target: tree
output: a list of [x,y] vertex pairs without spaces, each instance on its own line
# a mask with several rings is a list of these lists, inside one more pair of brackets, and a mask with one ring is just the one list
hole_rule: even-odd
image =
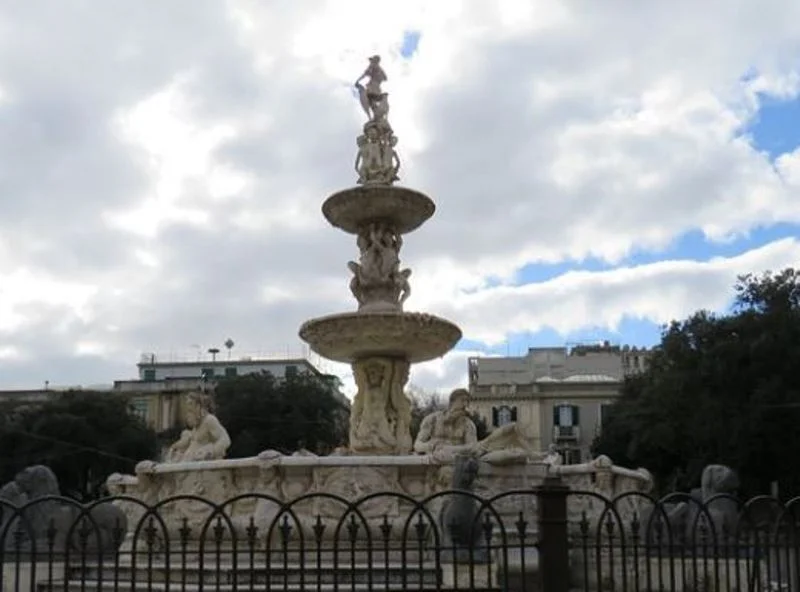
[[784,493],[800,493],[800,469],[795,460],[800,451],[800,372],[800,274],[791,268],[775,274],[741,276],[735,286],[736,298],[731,314],[717,316],[701,310],[685,320],[673,322],[663,330],[661,343],[644,374],[626,379],[620,397],[594,445],[594,452],[607,454],[619,463],[650,468],[662,488],[695,486],[704,465],[723,462],[738,470],[746,493],[766,492],[771,481],[779,481]]
[[[432,393],[427,393],[417,388],[412,387],[408,389],[412,405],[410,429],[412,441],[416,439],[422,420],[429,414],[446,409],[448,404],[445,397]],[[480,441],[488,435],[488,428],[486,420],[475,412],[468,414],[476,426],[477,436]]]
[[348,411],[334,396],[329,382],[320,380],[316,376],[305,373],[287,376],[285,380],[278,380],[269,372],[222,379],[217,385],[214,397],[218,418],[228,431],[232,441],[228,456],[233,457],[253,456],[267,449],[274,449],[286,453],[294,451],[301,445],[318,454],[327,453],[346,442]]
[[158,444],[155,432],[133,413],[127,397],[106,392],[66,391],[43,403],[34,405],[6,405],[0,413],[0,447],[5,453],[0,460],[0,479],[4,483],[12,480],[17,472],[30,465],[43,464],[51,468],[58,479],[62,493],[83,501],[100,497],[105,494],[105,480],[113,472],[132,473],[138,461],[157,457]]

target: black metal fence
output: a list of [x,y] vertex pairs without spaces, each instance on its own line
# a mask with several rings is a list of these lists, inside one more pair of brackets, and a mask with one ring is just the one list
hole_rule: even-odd
[[422,500],[392,492],[372,494],[354,502],[326,493],[312,493],[287,502],[259,494],[242,495],[218,504],[196,496],[177,496],[149,505],[122,495],[84,506],[62,497],[42,497],[19,507],[0,499],[0,556],[2,592],[170,591],[303,590],[489,590],[602,591],[799,590],[800,545],[797,534],[797,503],[782,504],[770,497],[755,498],[743,504],[723,495],[703,503],[682,494],[656,500],[636,492],[609,499],[595,492],[571,490],[550,478],[540,488],[507,492],[488,500],[463,491],[443,492]]

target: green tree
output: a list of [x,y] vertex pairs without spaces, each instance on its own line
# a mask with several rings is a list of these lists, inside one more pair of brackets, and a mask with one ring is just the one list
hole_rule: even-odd
[[233,457],[253,456],[267,449],[274,449],[286,453],[294,451],[301,445],[318,454],[324,454],[345,443],[348,412],[333,395],[330,383],[320,380],[315,376],[304,373],[289,376],[284,380],[278,380],[271,374],[266,372],[222,379],[216,386],[214,397],[218,418],[228,431],[232,441],[228,456]]
[[113,472],[131,473],[139,460],[157,457],[158,447],[155,432],[133,413],[126,396],[106,392],[66,391],[41,404],[20,406],[10,405],[3,408],[0,418],[0,449],[6,452],[0,460],[0,480],[4,483],[12,479],[19,470],[34,464],[42,464],[51,468],[58,479],[62,493],[80,500],[95,499],[105,494],[105,480]]
[[746,493],[764,493],[772,481],[779,481],[783,494],[800,493],[800,468],[795,461],[800,449],[800,372],[800,274],[791,268],[779,273],[741,276],[735,286],[736,298],[731,314],[717,315],[702,311],[666,327],[646,373],[625,380],[621,395],[594,446],[594,452],[606,454],[619,463],[650,468],[663,490],[675,487],[683,489],[697,485],[702,468],[709,463],[725,463],[739,471]]

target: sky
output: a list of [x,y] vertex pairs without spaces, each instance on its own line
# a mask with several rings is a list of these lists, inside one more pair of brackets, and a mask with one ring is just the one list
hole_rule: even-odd
[[[0,388],[103,384],[134,376],[141,353],[190,358],[233,339],[232,356],[301,353],[298,327],[309,317],[354,310],[346,262],[357,255],[354,238],[328,226],[319,209],[327,196],[357,182],[353,166],[363,115],[351,87],[373,53],[382,55],[402,166],[401,184],[423,191],[437,202],[437,213],[405,240],[401,260],[414,271],[407,309],[435,313],[459,324],[465,338],[451,354],[413,368],[411,384],[430,391],[465,384],[467,356],[523,353],[528,347],[602,340],[645,347],[657,343],[662,325],[701,309],[723,312],[729,308],[737,275],[797,266],[800,254],[800,3],[793,0],[723,0],[655,2],[628,0],[497,0],[491,2],[443,0],[173,0],[169,3],[111,0],[101,2],[25,0],[0,3]],[[339,373],[351,389],[349,367],[325,362],[324,369]]]

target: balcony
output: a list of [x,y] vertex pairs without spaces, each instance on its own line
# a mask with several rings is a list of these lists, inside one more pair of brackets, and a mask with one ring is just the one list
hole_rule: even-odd
[[561,426],[557,425],[553,427],[553,439],[555,442],[574,441],[578,441],[580,438],[580,426]]

